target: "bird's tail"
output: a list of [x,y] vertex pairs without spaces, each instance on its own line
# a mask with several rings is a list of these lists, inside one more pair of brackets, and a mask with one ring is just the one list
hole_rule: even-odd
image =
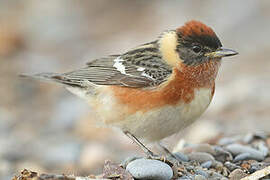
[[84,81],[83,81],[79,79],[73,79],[69,77],[64,74],[56,73],[41,73],[37,74],[33,74],[33,75],[22,74],[18,76],[25,78],[35,79],[47,82],[53,82],[58,83],[64,85],[75,87],[84,87],[85,85]]
[[47,82],[54,82],[64,84],[64,80],[62,75],[58,73],[39,73],[37,74],[30,75],[26,74],[20,74],[19,76],[24,78],[35,79]]

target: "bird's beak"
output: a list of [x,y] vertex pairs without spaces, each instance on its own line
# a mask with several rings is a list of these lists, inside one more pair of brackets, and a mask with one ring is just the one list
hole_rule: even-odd
[[222,47],[220,48],[214,52],[208,53],[204,55],[207,56],[211,58],[220,58],[224,57],[233,56],[238,54],[239,53],[233,50],[229,49],[227,49]]

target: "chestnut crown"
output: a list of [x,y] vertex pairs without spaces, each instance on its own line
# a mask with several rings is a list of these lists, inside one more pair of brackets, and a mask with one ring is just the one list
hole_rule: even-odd
[[239,53],[232,50],[222,48],[222,45],[219,39],[213,30],[209,27],[202,23],[198,21],[192,21],[188,22],[183,26],[176,30],[178,42],[176,50],[181,58],[185,64],[190,65],[196,65],[204,62],[210,60],[215,59],[220,60],[222,57],[235,55]]

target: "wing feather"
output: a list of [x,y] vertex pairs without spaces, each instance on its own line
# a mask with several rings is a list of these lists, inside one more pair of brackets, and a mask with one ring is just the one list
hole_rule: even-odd
[[52,76],[50,78],[67,85],[74,86],[84,87],[85,83],[82,82],[88,81],[94,84],[99,85],[113,85],[136,88],[153,87],[158,85],[165,81],[172,72],[171,68],[163,61],[161,55],[159,54],[157,42],[155,41],[150,43],[145,44],[138,47],[121,55],[112,55],[104,58],[96,59],[86,64],[87,66],[83,68],[73,71],[65,73]]

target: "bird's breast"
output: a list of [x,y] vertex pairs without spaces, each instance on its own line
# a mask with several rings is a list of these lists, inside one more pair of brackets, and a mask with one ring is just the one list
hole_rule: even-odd
[[216,69],[210,68],[208,72],[209,65],[196,68],[205,68],[204,74],[200,69],[186,70],[181,71],[174,69],[173,73],[168,80],[155,89],[149,89],[131,88],[116,86],[100,86],[95,96],[90,96],[92,106],[102,119],[105,124],[108,125],[116,126],[123,130],[128,130],[136,136],[141,137],[149,141],[153,141],[161,139],[177,132],[189,125],[195,120],[206,110],[212,99],[214,93],[215,83]]
[[[137,110],[136,112],[130,114],[127,110],[129,109],[123,105],[118,111],[114,111],[117,118],[112,121],[105,121],[105,123],[119,127],[120,129],[129,131],[135,135],[136,137],[141,138],[147,141],[154,141],[159,140],[178,132],[186,127],[196,120],[207,108],[211,101],[212,97],[212,88],[201,88],[194,90],[194,96],[192,100],[188,102],[180,101],[175,104],[168,104],[150,109],[149,108],[146,112],[143,108],[141,111]],[[125,115],[123,119],[119,119],[124,113]],[[145,103],[150,105],[147,101]]]
[[203,89],[210,89],[211,93],[210,92],[209,97],[213,98],[212,97],[214,93],[215,77],[210,77],[209,80],[199,79],[200,77],[193,74],[192,73],[192,77],[179,71],[176,69],[174,69],[173,73],[166,82],[165,82],[158,87],[154,89],[149,89],[129,88],[117,86],[113,86],[109,87],[110,92],[112,92],[112,95],[119,104],[126,106],[126,107],[130,113],[135,113],[138,111],[145,112],[150,111],[153,109],[157,109],[161,107],[168,106],[175,106],[180,103],[188,104],[194,100],[195,96],[196,90]]
[[203,87],[200,87],[175,74],[175,75],[160,87],[156,89],[143,89],[127,88],[115,86],[106,86],[102,87],[94,98],[90,97],[95,100],[91,101],[92,106],[96,111],[101,119],[106,125],[110,125],[118,127],[123,130],[128,130],[136,136],[141,137],[149,141],[153,141],[161,139],[177,132],[189,125],[201,115],[206,109],[210,103],[213,96],[214,88],[214,83]]

